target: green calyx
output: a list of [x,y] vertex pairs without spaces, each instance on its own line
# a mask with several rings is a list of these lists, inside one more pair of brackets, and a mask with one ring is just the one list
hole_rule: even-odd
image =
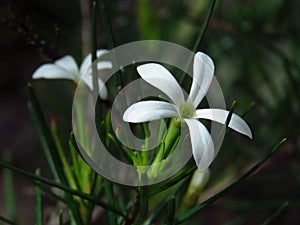
[[194,118],[196,110],[194,106],[192,105],[194,104],[188,103],[184,103],[180,105],[179,111],[181,118],[185,118],[189,119]]

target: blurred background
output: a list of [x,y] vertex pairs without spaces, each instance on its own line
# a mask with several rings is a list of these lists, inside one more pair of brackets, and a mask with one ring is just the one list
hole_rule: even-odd
[[[300,90],[300,13],[300,0],[223,0],[217,2],[208,28],[198,50],[205,52],[214,60],[216,67],[216,76],[223,90],[228,109],[233,100],[237,101],[235,112],[245,117],[253,132],[253,140],[249,140],[233,132],[229,132],[211,170],[211,178],[208,188],[201,201],[231,182],[255,162],[267,153],[269,148],[285,137],[288,139],[278,152],[253,176],[216,203],[195,217],[193,223],[198,224],[260,224],[286,201],[290,204],[271,224],[284,224],[295,225],[300,223]],[[1,1],[0,15],[1,19],[0,30],[0,106],[0,157],[18,167],[32,172],[39,166],[47,176],[48,168],[36,133],[27,108],[27,83],[32,82],[48,122],[52,116],[57,119],[61,135],[66,142],[71,129],[72,82],[59,80],[32,80],[31,75],[37,67],[67,54],[73,55],[79,63],[90,50],[90,2],[86,0],[50,0],[40,1],[36,0],[18,1]],[[155,39],[173,42],[191,49],[202,26],[209,4],[209,0],[109,0],[107,4],[107,10],[117,45],[144,39]],[[21,224],[34,224],[35,196],[34,187],[19,176],[13,176],[13,185],[10,191],[15,191],[16,209],[12,210],[7,207],[7,190],[9,186],[3,184],[12,177],[0,169],[0,215],[17,215],[17,221]],[[107,48],[102,25],[98,24],[98,48]],[[50,207],[52,199],[48,199]]]

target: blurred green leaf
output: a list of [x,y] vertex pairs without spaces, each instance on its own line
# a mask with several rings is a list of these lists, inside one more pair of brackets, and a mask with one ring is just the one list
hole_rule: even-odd
[[137,3],[137,17],[139,25],[140,35],[142,40],[158,40],[160,35],[159,29],[159,25],[157,20],[157,16],[153,10],[151,3],[154,1],[146,0],[138,0]]

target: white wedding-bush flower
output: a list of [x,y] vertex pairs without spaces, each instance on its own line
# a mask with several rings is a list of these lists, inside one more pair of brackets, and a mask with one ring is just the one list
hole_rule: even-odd
[[[81,78],[89,88],[92,89],[93,85],[91,62],[91,54],[89,54],[83,61],[79,69],[75,60],[71,55],[67,55],[57,60],[53,63],[49,63],[41,65],[40,67],[36,69],[32,76],[34,80],[35,79],[43,78],[48,79],[69,79],[79,83]],[[107,90],[102,80],[99,77],[98,82],[100,93],[100,99],[107,99]],[[112,63],[108,61],[98,61],[97,64],[97,70],[112,69]],[[97,50],[97,56],[98,58],[108,52],[107,50]]]
[[[181,87],[173,76],[166,68],[159,64],[151,63],[138,66],[137,71],[143,80],[162,91],[171,99],[172,103],[161,101],[157,101],[151,100],[138,102],[130,106],[124,113],[123,118],[125,122],[138,123],[151,121],[164,118],[180,118],[181,121],[186,123],[189,129],[192,150],[194,159],[200,171],[207,169],[212,162],[215,156],[214,149],[214,143],[207,129],[198,119],[209,119],[224,124],[229,114],[228,110],[210,108],[206,109],[196,109],[205,96],[211,84],[214,74],[214,64],[210,57],[203,53],[199,52],[195,54],[193,68],[193,79],[189,95],[186,100]],[[252,138],[252,134],[250,129],[246,122],[240,117],[233,113],[228,126],[238,132]]]

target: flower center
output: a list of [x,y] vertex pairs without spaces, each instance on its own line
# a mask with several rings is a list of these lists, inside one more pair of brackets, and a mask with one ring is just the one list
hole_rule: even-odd
[[194,106],[193,105],[193,104],[188,103],[184,103],[180,105],[179,111],[180,115],[182,118],[186,118],[191,119],[189,118],[194,118],[196,110]]

